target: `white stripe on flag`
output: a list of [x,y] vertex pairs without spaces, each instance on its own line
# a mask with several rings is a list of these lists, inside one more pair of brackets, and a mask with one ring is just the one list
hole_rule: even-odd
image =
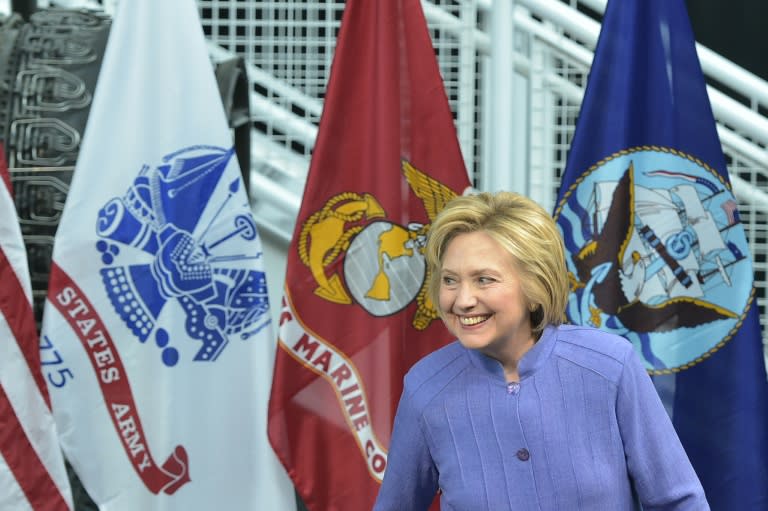
[[[0,434],[0,509],[72,509],[71,491],[56,433],[39,364],[38,339],[31,304],[31,291],[26,254],[14,204],[5,182],[0,181],[0,273],[2,280],[0,287],[0,389],[0,422],[4,425]],[[0,172],[7,172],[4,166],[4,156],[0,150]]]

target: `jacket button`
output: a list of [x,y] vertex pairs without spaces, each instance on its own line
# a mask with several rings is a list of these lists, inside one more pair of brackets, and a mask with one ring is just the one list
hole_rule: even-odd
[[530,457],[530,454],[528,450],[524,448],[522,448],[518,450],[516,454],[517,458],[521,461],[528,461]]

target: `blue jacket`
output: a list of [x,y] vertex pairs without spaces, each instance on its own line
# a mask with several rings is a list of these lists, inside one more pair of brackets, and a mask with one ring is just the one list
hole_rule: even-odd
[[423,358],[408,372],[395,419],[386,473],[373,511],[426,511],[439,489],[442,511],[565,510],[633,510],[639,500],[645,510],[709,510],[703,490],[654,387],[632,345],[621,337],[584,326],[548,327],[519,363],[520,383],[506,383],[501,363],[455,342]]

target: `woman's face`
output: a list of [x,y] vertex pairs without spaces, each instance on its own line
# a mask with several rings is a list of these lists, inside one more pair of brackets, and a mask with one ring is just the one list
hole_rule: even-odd
[[532,336],[528,304],[523,293],[519,274],[506,250],[485,232],[472,232],[458,235],[449,242],[445,250],[440,275],[439,305],[448,328],[466,348],[479,350],[496,359],[503,360],[503,354],[531,342]]

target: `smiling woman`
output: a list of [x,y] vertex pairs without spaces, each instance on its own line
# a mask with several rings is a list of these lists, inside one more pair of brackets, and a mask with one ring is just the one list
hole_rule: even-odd
[[466,348],[476,349],[501,363],[508,380],[518,380],[517,363],[525,352],[531,348],[541,333],[532,329],[531,315],[533,311],[541,311],[541,305],[531,303],[525,294],[521,273],[512,259],[500,243],[483,230],[455,235],[444,251],[441,271],[435,275],[440,279],[437,301],[445,324]]
[[407,374],[392,433],[387,467],[374,511],[426,511],[438,493],[442,510],[563,509],[575,510],[652,508],[662,510],[709,510],[702,488],[651,381],[630,341],[592,328],[563,325],[569,287],[562,241],[552,217],[536,203],[518,194],[503,192],[460,197],[449,202],[432,224],[426,248],[431,297],[457,341],[421,359]]
[[[426,260],[432,271],[429,286],[430,295],[437,304],[442,284],[441,271],[447,269],[445,262],[446,253],[452,241],[461,234],[483,235],[495,246],[494,253],[499,256],[519,274],[527,303],[531,310],[531,327],[538,336],[547,324],[560,325],[565,319],[565,307],[568,299],[569,287],[563,247],[558,230],[549,214],[535,202],[519,194],[501,192],[494,196],[487,193],[456,198],[431,227],[429,242],[426,248]],[[484,261],[487,254],[481,250],[478,254],[479,261]]]

